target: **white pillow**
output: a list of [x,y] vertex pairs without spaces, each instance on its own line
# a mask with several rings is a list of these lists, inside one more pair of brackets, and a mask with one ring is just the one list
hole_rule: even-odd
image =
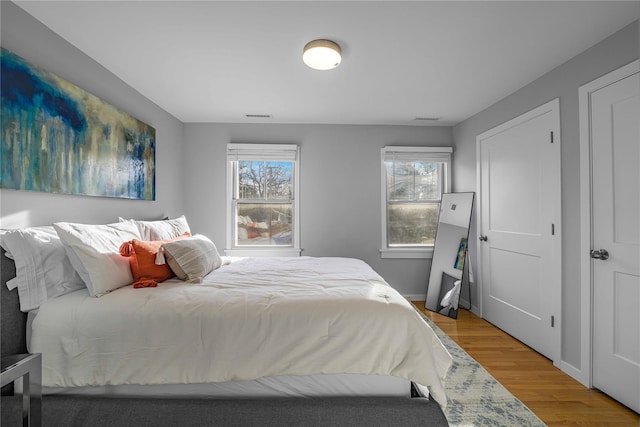
[[71,264],[61,240],[52,226],[43,226],[0,231],[0,244],[14,260],[16,267],[16,278],[7,282],[7,287],[17,285],[21,311],[26,312],[37,308],[45,301],[85,287],[84,283]]
[[198,283],[202,282],[203,277],[221,266],[222,262],[217,249],[213,242],[205,236],[201,235],[194,235],[194,236],[166,243],[161,246],[162,252],[169,266],[179,279],[191,282]]
[[169,240],[184,235],[185,232],[190,232],[191,231],[184,215],[180,216],[180,217],[173,219],[150,221],[135,220],[135,219],[128,220],[121,218],[118,219],[122,222],[129,221],[136,225],[140,234],[142,240],[152,241],[159,240]]
[[65,223],[53,223],[53,225],[64,245],[71,263],[86,285],[91,296],[101,296],[109,292],[132,283],[133,279],[130,267],[129,258],[119,255],[119,249],[122,243],[135,239],[141,239],[137,227],[132,222],[125,222],[103,225],[96,225]]

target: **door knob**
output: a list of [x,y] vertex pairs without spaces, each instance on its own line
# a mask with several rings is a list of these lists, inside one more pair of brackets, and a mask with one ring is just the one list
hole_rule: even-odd
[[486,235],[480,235],[479,238],[480,241],[486,241],[488,240]]
[[591,250],[590,254],[592,258],[602,260],[606,260],[609,258],[609,254],[607,250],[603,249],[599,249],[601,250]]

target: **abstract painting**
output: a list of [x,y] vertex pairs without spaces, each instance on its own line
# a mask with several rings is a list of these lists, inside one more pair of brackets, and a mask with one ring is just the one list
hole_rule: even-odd
[[1,89],[0,186],[7,189],[146,200],[155,200],[155,129],[78,87],[51,73],[32,65],[8,50],[1,49]]
[[455,262],[454,263],[454,268],[460,270],[464,270],[464,263],[466,258],[467,246],[467,238],[461,238]]

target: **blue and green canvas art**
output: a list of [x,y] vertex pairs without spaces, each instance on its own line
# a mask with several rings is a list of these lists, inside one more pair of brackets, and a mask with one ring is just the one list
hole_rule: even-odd
[[61,78],[35,66],[9,51],[1,49],[1,92],[0,183],[2,188],[20,190],[147,200],[155,200],[155,129]]

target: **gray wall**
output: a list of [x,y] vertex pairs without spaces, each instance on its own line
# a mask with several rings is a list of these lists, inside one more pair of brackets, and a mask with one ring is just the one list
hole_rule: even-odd
[[[580,268],[580,255],[577,250],[580,237],[580,215],[579,122],[578,87],[635,60],[639,55],[638,34],[639,22],[634,22],[586,51],[578,55],[535,81],[474,116],[454,127],[455,155],[453,169],[455,191],[476,191],[476,136],[555,98],[560,97],[562,176],[562,237],[563,241],[562,304],[562,360],[581,371],[581,342],[580,289],[581,285]],[[469,249],[475,274],[477,278],[477,232],[474,217]],[[472,303],[476,304],[478,297],[475,286],[472,290]]]
[[175,216],[182,213],[184,183],[182,173],[182,123],[144,97],[113,74],[61,38],[13,3],[1,1],[1,43],[3,47],[15,53],[33,64],[53,73],[82,88],[135,117],[155,127],[157,144],[156,161],[156,201],[137,201],[108,198],[75,196],[8,190],[0,190],[0,227],[11,228],[49,224],[55,221],[98,223],[117,222],[119,217],[154,218],[163,215]]
[[225,248],[226,194],[226,143],[298,143],[301,151],[300,188],[301,244],[305,256],[342,256],[362,259],[369,264],[403,295],[414,295],[424,298],[429,260],[380,259],[381,226],[380,149],[386,145],[452,146],[452,131],[450,127],[336,125],[279,125],[185,124],[186,215],[192,228],[211,237],[219,248]]

